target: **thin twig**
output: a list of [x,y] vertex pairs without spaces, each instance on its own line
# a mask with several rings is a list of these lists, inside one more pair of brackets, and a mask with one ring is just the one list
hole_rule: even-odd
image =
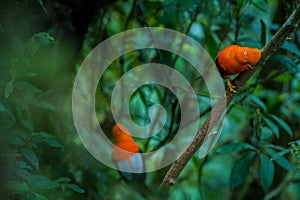
[[[213,108],[209,116],[197,134],[193,139],[190,144],[187,148],[172,165],[163,180],[162,185],[170,185],[175,184],[177,179],[181,172],[188,162],[203,143],[207,135],[211,130],[218,122],[223,115],[226,109],[223,105],[225,104],[228,106],[235,96],[236,94],[231,92],[227,90],[226,93]],[[264,46],[262,50],[262,54],[261,58],[259,62],[256,66],[263,66],[268,59],[281,47],[286,40],[290,33],[298,27],[300,20],[300,7],[299,4],[292,14],[288,19],[282,26],[268,43]],[[242,73],[235,78],[233,82],[237,87],[237,89],[244,85],[251,76],[256,72],[256,68],[253,70],[248,70]]]

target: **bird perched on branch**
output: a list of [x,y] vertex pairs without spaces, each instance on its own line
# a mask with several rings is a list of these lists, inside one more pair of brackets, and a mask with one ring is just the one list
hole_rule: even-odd
[[244,71],[249,68],[253,69],[252,65],[256,64],[260,60],[261,54],[260,50],[256,48],[243,47],[238,45],[231,45],[220,51],[216,59],[216,64],[220,73],[222,77],[227,79],[227,84],[231,92],[236,92],[235,88],[237,87],[233,85],[232,84],[230,80],[230,75],[233,75],[238,74]]

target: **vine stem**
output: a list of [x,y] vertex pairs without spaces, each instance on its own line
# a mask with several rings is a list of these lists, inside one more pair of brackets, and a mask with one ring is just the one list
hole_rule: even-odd
[[[188,162],[204,142],[207,135],[211,130],[219,121],[225,112],[227,107],[231,102],[236,95],[236,93],[233,93],[227,90],[224,96],[214,105],[210,114],[198,132],[189,145],[184,151],[171,166],[164,178],[160,186],[169,185],[174,185],[180,174]],[[300,5],[298,5],[290,16],[273,37],[261,50],[262,53],[260,61],[255,65],[253,70],[247,70],[240,74],[233,80],[233,84],[237,86],[237,90],[244,85],[255,72],[258,66],[263,66],[268,59],[280,48],[287,39],[290,34],[299,26],[300,20]]]

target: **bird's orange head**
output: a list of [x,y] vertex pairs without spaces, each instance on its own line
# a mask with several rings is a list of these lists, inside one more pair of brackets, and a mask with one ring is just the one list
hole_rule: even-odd
[[235,52],[236,58],[241,64],[249,64],[253,65],[257,63],[260,59],[261,57],[261,53],[259,49],[255,48],[243,47],[238,46],[235,48],[236,54]]

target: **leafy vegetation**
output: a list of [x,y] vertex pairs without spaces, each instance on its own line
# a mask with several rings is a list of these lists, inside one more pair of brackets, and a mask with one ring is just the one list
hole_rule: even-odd
[[[233,43],[245,46],[261,48],[269,41],[297,5],[297,1],[236,0],[188,1],[171,0],[87,1],[76,0],[71,2],[38,0],[27,1],[16,0],[1,2],[0,39],[0,118],[1,144],[0,148],[1,190],[1,199],[124,199],[128,198],[139,199],[144,198],[123,182],[116,170],[109,168],[92,157],[81,142],[73,124],[71,98],[73,84],[76,73],[87,54],[98,44],[113,35],[129,29],[148,26],[163,27],[184,33],[198,41],[214,59],[221,49]],[[158,189],[168,167],[147,174],[147,186],[163,199],[298,199],[300,189],[300,100],[300,32],[299,27],[287,40],[280,50],[248,81],[228,108],[226,118],[221,136],[213,150],[204,158],[194,157],[185,168],[177,184],[169,188]],[[209,93],[202,78],[187,61],[170,52],[146,49],[128,53],[115,60],[105,72],[99,81],[96,94],[96,110],[99,123],[108,136],[114,121],[111,111],[111,96],[116,82],[127,72],[136,66],[146,63],[162,63],[175,69],[187,79],[197,93],[201,113],[200,126],[208,115],[211,107]],[[179,128],[181,106],[173,93],[160,85],[149,84],[141,87],[131,97],[129,106],[132,119],[138,124],[145,125],[149,123],[150,119],[148,114],[152,105],[159,104],[163,106],[167,114],[167,120],[162,130],[149,139],[136,139],[143,152],[148,152],[158,149],[172,140]]]

